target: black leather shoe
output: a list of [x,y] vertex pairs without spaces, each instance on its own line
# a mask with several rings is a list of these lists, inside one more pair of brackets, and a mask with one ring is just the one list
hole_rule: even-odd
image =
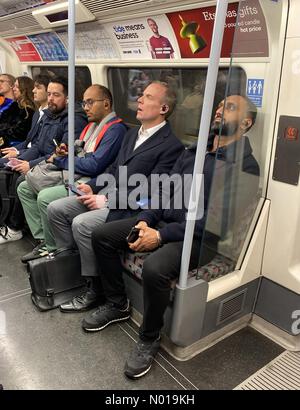
[[89,310],[97,306],[101,303],[101,296],[100,296],[96,293],[90,290],[87,290],[84,294],[79,296],[75,296],[72,300],[61,305],[60,306],[60,311],[65,313],[69,313],[82,312]]
[[22,257],[21,256],[21,261],[22,263],[26,263],[32,260],[46,256],[49,254],[45,245],[45,243],[46,242],[42,241],[30,252]]

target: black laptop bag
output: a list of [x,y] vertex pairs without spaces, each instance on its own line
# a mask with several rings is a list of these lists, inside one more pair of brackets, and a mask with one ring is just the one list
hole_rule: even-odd
[[41,311],[45,311],[53,309],[70,300],[75,296],[83,293],[85,282],[81,274],[80,256],[77,250],[62,249],[53,253],[48,256],[33,260],[28,262],[28,267],[29,279],[32,291],[31,298],[34,305]]

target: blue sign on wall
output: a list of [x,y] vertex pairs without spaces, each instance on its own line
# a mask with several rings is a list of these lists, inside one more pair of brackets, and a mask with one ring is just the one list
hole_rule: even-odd
[[57,33],[49,32],[48,33],[44,33],[33,35],[28,36],[36,48],[40,55],[43,61],[64,61],[68,60],[68,54],[66,49],[64,45],[60,39],[56,34]]
[[248,79],[247,86],[247,97],[258,107],[262,107],[262,102],[264,90],[264,80],[262,79]]

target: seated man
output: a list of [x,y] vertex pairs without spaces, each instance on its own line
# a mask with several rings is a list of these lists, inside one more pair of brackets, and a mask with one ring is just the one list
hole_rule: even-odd
[[[101,289],[98,277],[96,261],[91,244],[91,233],[95,226],[101,225],[107,220],[121,219],[139,213],[136,206],[134,210],[129,205],[127,199],[134,188],[129,182],[138,174],[142,174],[150,178],[151,173],[160,174],[169,172],[178,156],[184,148],[174,135],[166,119],[173,111],[176,101],[176,96],[166,83],[154,82],[145,89],[143,94],[138,101],[137,119],[141,122],[142,126],[128,131],[124,139],[116,161],[105,170],[105,174],[110,177],[110,182],[106,188],[106,181],[96,185],[96,179],[91,181],[87,184],[82,184],[77,187],[87,194],[80,197],[71,197],[60,199],[48,205],[48,216],[51,228],[58,248],[74,248],[77,244],[81,259],[81,271],[87,282],[86,292],[61,306],[62,312],[79,312],[89,309],[98,304],[101,297]],[[111,211],[105,205],[107,199],[103,193],[109,191],[119,193],[122,182],[127,186],[122,186],[127,193],[123,195],[126,201],[118,204],[117,208]]]
[[2,116],[4,112],[10,108],[12,106],[15,99],[13,91],[13,89],[15,81],[15,77],[9,74],[4,73],[0,75],[0,97],[1,95],[0,104],[0,122]]
[[[43,160],[48,159],[55,149],[55,144],[53,140],[60,142],[67,142],[68,138],[68,111],[67,107],[68,93],[68,84],[67,79],[60,77],[55,77],[49,82],[47,90],[48,96],[48,109],[44,109],[44,114],[41,120],[41,124],[38,130],[38,135],[30,148],[23,151],[18,157],[18,164],[13,167],[14,172],[22,174],[15,182],[15,193],[19,183],[25,179],[25,176],[29,169],[36,165]],[[3,244],[21,239],[23,235],[22,230],[24,222],[24,216],[22,207],[16,195],[13,207],[4,225],[0,228],[0,244]],[[75,110],[75,136],[78,137],[88,121],[81,107]]]
[[[160,331],[163,325],[163,316],[169,302],[171,282],[179,276],[180,271],[182,250],[185,231],[187,210],[184,206],[176,207],[175,195],[171,194],[168,206],[143,211],[134,217],[113,222],[94,228],[92,235],[92,245],[97,259],[100,277],[107,303],[101,305],[83,320],[82,326],[85,331],[92,332],[99,331],[111,324],[129,319],[130,315],[130,309],[122,276],[122,266],[118,250],[125,250],[129,247],[132,251],[145,252],[153,251],[145,260],[142,271],[144,304],[143,322],[140,329],[138,343],[127,361],[124,374],[133,379],[143,376],[149,370],[160,345]],[[223,163],[234,154],[236,160],[227,162],[232,171],[237,170],[256,175],[258,180],[259,167],[251,152],[249,140],[244,134],[251,128],[255,121],[256,115],[256,107],[245,97],[237,95],[227,97],[226,102],[222,101],[217,109],[212,127],[212,143],[208,145],[204,166],[204,202],[202,206],[203,211],[202,215],[197,215],[190,261],[190,269],[197,267],[201,239],[205,223],[209,196],[216,159],[220,159]],[[196,150],[195,145],[183,152],[172,169],[170,176],[177,175],[184,184],[188,179],[182,178],[193,173]],[[138,239],[128,244],[126,238],[134,225],[139,231]],[[252,195],[249,191],[248,201],[252,200]],[[186,186],[180,193],[186,193]]]
[[[127,127],[112,109],[113,102],[111,93],[107,88],[101,85],[96,84],[91,86],[85,91],[84,96],[83,107],[88,117],[89,123],[82,132],[79,140],[75,141],[75,146],[77,153],[74,160],[75,173],[79,174],[83,176],[79,181],[83,182],[95,177],[106,169],[115,159],[119,151],[124,136],[127,130]],[[47,208],[48,204],[57,199],[66,197],[68,192],[64,185],[58,185],[41,190],[38,195],[32,190],[25,180],[18,186],[18,195],[23,207],[26,219],[32,234],[34,238],[40,242],[30,253],[22,257],[21,261],[25,263],[30,260],[38,258],[56,249],[56,244],[50,230],[47,217]],[[58,156],[54,155],[46,161],[52,162],[60,169],[68,169],[68,155]]]

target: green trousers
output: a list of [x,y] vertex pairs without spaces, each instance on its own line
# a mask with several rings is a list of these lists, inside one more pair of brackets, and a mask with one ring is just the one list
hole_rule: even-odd
[[56,248],[55,240],[51,231],[47,216],[47,208],[48,204],[57,199],[67,197],[68,193],[64,185],[60,185],[44,189],[37,195],[29,186],[25,180],[19,185],[17,190],[19,198],[22,204],[26,219],[29,227],[34,238],[38,240],[45,240],[48,252],[54,251]]

